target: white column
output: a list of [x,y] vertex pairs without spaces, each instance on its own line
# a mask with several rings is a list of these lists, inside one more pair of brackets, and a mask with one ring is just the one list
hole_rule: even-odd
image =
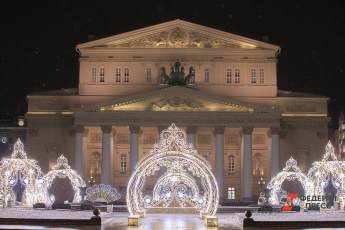
[[188,126],[187,129],[187,142],[193,144],[194,147],[196,147],[196,127],[192,126]]
[[75,154],[74,160],[75,168],[76,172],[84,179],[86,179],[84,173],[85,166],[85,162],[84,155],[86,151],[86,145],[84,140],[85,130],[84,126],[76,126],[75,129],[75,146],[74,144],[75,152],[74,150]]
[[216,143],[215,168],[215,174],[218,185],[219,191],[219,196],[221,202],[223,200],[224,186],[224,138],[224,127],[222,126],[218,126],[220,127],[215,127]]
[[274,177],[279,171],[279,160],[280,162],[279,156],[280,152],[279,154],[280,144],[279,146],[280,140],[279,131],[280,131],[279,127],[271,127],[270,131],[271,133],[271,173],[271,177]]
[[113,183],[113,176],[114,172],[113,167],[113,143],[112,126],[103,126],[101,127],[102,131],[102,168],[101,183],[103,184],[107,184],[112,185]]
[[241,196],[242,200],[246,201],[250,201],[252,198],[252,186],[253,182],[252,173],[252,134],[253,128],[249,127],[243,127],[242,131],[243,137],[243,147],[242,145],[243,150],[241,163],[242,165],[241,187],[242,191],[241,192]]
[[139,133],[140,127],[138,126],[132,126],[128,127],[130,128],[130,161],[131,173],[133,173],[138,161],[139,141]]

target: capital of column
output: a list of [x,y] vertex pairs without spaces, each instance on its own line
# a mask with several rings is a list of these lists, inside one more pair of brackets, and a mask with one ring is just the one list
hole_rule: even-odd
[[253,127],[252,127],[246,126],[248,127],[242,127],[242,133],[244,134],[251,135],[253,131]]
[[103,133],[111,133],[112,131],[112,126],[110,125],[104,125],[106,126],[101,126],[101,129]]
[[224,134],[225,128],[224,126],[216,126],[214,130],[215,132],[215,134]]
[[196,131],[197,127],[193,126],[188,126],[186,130],[187,134],[196,134]]
[[129,127],[131,135],[132,134],[138,134],[140,130],[140,126],[136,125],[130,125]]

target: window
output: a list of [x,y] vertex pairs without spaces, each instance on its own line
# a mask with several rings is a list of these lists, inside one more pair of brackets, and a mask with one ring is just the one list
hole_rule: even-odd
[[151,68],[147,68],[146,71],[146,80],[147,82],[151,82],[151,75],[152,71],[151,73]]
[[235,83],[240,83],[240,69],[235,69]]
[[115,71],[115,81],[119,83],[120,81],[121,83],[121,69],[120,68],[116,68]]
[[228,187],[228,199],[231,200],[235,200],[235,188],[233,187]]
[[226,82],[229,84],[233,83],[232,82],[232,72],[230,68],[228,70],[227,68],[226,78]]
[[265,69],[261,68],[259,70],[259,83],[262,84],[264,83],[264,70]]
[[120,174],[122,175],[126,174],[127,168],[127,155],[125,154],[121,154],[120,159]]
[[129,70],[130,69],[126,68],[124,70],[124,82],[129,82]]
[[96,82],[96,76],[97,72],[96,74],[97,70],[96,67],[92,67],[92,69],[91,78],[92,82]]
[[105,72],[104,67],[101,67],[100,70],[100,82],[104,82],[105,80]]
[[209,70],[207,69],[205,69],[204,76],[204,82],[207,83],[209,82]]
[[251,71],[251,83],[253,84],[257,83],[256,80],[256,69],[251,69],[250,73]]
[[231,174],[235,172],[235,156],[233,155],[229,155],[228,160],[228,174]]

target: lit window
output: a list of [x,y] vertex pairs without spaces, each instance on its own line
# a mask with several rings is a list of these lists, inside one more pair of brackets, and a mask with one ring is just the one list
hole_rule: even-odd
[[129,70],[130,69],[126,68],[124,70],[124,82],[129,82]]
[[256,69],[251,69],[251,83],[254,84],[256,83]]
[[104,67],[101,67],[100,70],[100,82],[104,82],[105,78],[105,72]]
[[235,171],[235,157],[234,155],[230,155],[228,159],[228,174],[234,173]]
[[96,74],[97,70],[96,72],[96,67],[92,67],[92,69],[91,78],[92,82],[96,82]]
[[207,69],[205,69],[204,76],[204,82],[207,83],[209,82],[209,70]]
[[232,82],[232,72],[230,68],[228,70],[227,68],[226,78],[226,82],[229,84],[233,83]]
[[262,84],[264,83],[264,69],[262,68],[260,68],[259,73],[259,83]]
[[126,154],[122,154],[120,157],[120,174],[124,175],[125,173],[126,175],[127,167],[127,156]]
[[147,68],[146,71],[146,80],[147,82],[151,82],[151,68]]
[[235,69],[235,83],[240,83],[240,69]]
[[233,187],[228,187],[228,199],[231,200],[235,200],[235,188]]
[[115,81],[117,82],[121,82],[121,69],[120,68],[116,68],[115,71]]

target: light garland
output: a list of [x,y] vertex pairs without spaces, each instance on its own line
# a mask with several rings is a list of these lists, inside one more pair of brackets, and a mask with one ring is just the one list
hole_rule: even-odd
[[[209,164],[202,156],[198,155],[192,144],[186,143],[186,133],[173,124],[160,133],[160,141],[153,148],[147,156],[142,159],[131,176],[128,184],[126,197],[128,210],[131,215],[138,215],[145,214],[145,209],[152,207],[166,208],[173,204],[180,207],[190,206],[195,208],[203,214],[214,216],[216,213],[219,200],[219,195],[218,186]],[[145,183],[147,177],[153,176],[162,169],[167,170],[158,180],[154,188],[152,196],[144,194]]]
[[[79,176],[75,170],[71,169],[71,168],[66,157],[64,157],[61,153],[61,156],[57,158],[57,163],[52,168],[43,178],[44,183],[43,186],[47,194],[46,197],[50,197],[48,193],[49,189],[52,185],[53,180],[56,178],[68,178],[70,181],[74,191],[74,195],[73,202],[81,202],[80,187],[85,187],[86,185],[83,179]],[[49,199],[47,199],[47,203],[53,203],[54,201],[55,200]]]
[[13,151],[10,158],[3,158],[0,163],[0,174],[1,178],[0,183],[0,196],[5,205],[10,200],[16,201],[16,199],[13,188],[17,183],[21,183],[25,188],[22,195],[22,205],[32,205],[38,202],[46,201],[46,195],[42,186],[43,182],[42,178],[43,176],[41,169],[37,163],[37,161],[32,159],[28,159],[22,142],[19,137],[14,145]]
[[110,185],[101,184],[97,184],[86,189],[86,200],[93,202],[104,202],[111,203],[120,199],[121,197],[120,193],[118,192],[116,188],[110,186]]
[[[282,190],[281,186],[285,180],[290,181],[297,181],[301,183],[305,193],[305,195],[313,195],[314,193],[314,186],[313,181],[304,174],[300,169],[297,164],[297,161],[291,157],[290,158],[287,162],[286,160],[286,165],[281,172],[280,172],[274,177],[271,180],[268,184],[267,187],[270,191],[270,196],[269,200],[272,205],[279,205],[279,200],[278,195]],[[304,202],[302,200],[301,206],[303,206]]]
[[308,173],[308,177],[312,179],[314,183],[315,187],[315,195],[324,195],[324,190],[328,183],[332,183],[333,187],[338,190],[336,195],[338,199],[339,198],[344,199],[345,189],[344,183],[345,171],[345,161],[338,161],[338,160],[335,154],[334,147],[329,140],[325,148],[325,153],[321,161],[317,161],[312,164],[312,168],[309,169]]

